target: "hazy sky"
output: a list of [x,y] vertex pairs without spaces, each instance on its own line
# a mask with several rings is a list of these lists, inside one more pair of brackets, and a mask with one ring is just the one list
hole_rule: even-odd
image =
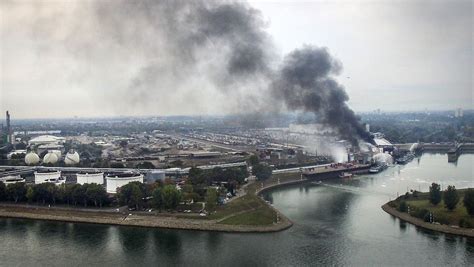
[[[174,51],[168,44],[171,31],[151,27],[146,19],[136,18],[140,13],[117,12],[107,11],[114,1],[8,1],[0,1],[0,111],[8,110],[17,118],[136,115],[212,114],[235,112],[247,109],[248,99],[263,97],[257,92],[265,81],[240,82],[222,91],[223,84],[212,82],[222,74],[219,70],[220,51],[228,49],[228,44],[222,45],[218,42],[199,50],[193,58],[199,62],[188,68]],[[383,110],[408,110],[473,108],[473,1],[410,1],[252,1],[248,4],[261,12],[256,15],[264,22],[261,26],[266,33],[275,66],[288,53],[305,45],[326,46],[330,54],[342,63],[343,69],[337,79],[345,88],[350,98],[349,105],[356,111],[366,111],[379,108]],[[184,72],[176,74],[177,65]]]

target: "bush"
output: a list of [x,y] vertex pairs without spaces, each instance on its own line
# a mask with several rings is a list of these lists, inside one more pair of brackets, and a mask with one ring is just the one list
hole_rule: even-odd
[[426,209],[418,209],[420,210],[416,210],[412,212],[411,213],[412,216],[425,220],[425,218],[427,215],[428,217],[430,212]]
[[424,222],[431,222],[431,219],[430,212],[427,212],[424,216],[423,218]]
[[408,207],[406,202],[405,201],[401,201],[399,205],[398,210],[401,212],[406,212],[408,211]]
[[459,226],[463,228],[474,228],[474,222],[471,220],[467,218],[461,218],[461,220],[459,222]]
[[449,225],[450,223],[449,219],[446,215],[434,214],[433,215],[433,221],[438,222],[441,224]]

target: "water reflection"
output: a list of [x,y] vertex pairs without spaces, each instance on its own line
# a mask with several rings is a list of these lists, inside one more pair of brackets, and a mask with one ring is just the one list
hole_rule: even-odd
[[268,192],[264,197],[294,222],[294,227],[282,232],[267,234],[235,234],[164,230],[158,229],[50,222],[12,219],[0,219],[0,257],[4,266],[47,266],[51,265],[120,266],[188,265],[195,266],[284,266],[349,265],[353,266],[390,265],[474,266],[474,239],[453,237],[414,227],[397,219],[381,210],[380,206],[408,187],[426,190],[432,180],[439,181],[444,185],[453,184],[458,188],[474,186],[472,175],[472,163],[474,155],[463,155],[458,159],[458,167],[448,164],[444,155],[423,155],[423,159],[414,161],[402,167],[390,168],[379,174],[367,176],[362,175],[350,180],[326,181],[321,185],[297,185]]
[[182,245],[181,236],[180,232],[167,230],[154,230],[153,233],[153,239],[157,252],[161,255],[166,255],[167,258],[174,259],[178,259],[181,255],[181,249]]
[[404,232],[406,231],[407,227],[407,223],[405,221],[399,220],[399,226],[401,231]]

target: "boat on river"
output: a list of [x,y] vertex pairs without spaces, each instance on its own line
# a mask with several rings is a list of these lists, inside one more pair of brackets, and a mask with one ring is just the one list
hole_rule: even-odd
[[339,178],[345,178],[343,179],[352,178],[353,176],[353,174],[349,172],[343,172],[339,174]]
[[406,164],[415,158],[415,155],[412,153],[407,153],[407,154],[400,158],[399,158],[396,160],[397,164]]
[[388,168],[388,165],[386,164],[382,164],[374,166],[369,169],[369,173],[378,173]]

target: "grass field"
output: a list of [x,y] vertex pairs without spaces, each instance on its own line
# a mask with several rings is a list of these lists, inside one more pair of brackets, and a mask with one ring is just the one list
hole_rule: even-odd
[[237,225],[266,225],[273,224],[276,220],[276,215],[274,211],[267,207],[265,208],[260,208],[256,210],[250,211],[230,217],[226,219],[221,222],[222,224]]
[[[221,219],[227,216],[238,213],[240,214],[234,216],[234,217],[243,214],[242,212],[246,211],[265,210],[270,210],[271,212],[275,212],[257,196],[253,194],[248,194],[244,196],[234,200],[227,204],[217,208],[216,212],[209,216],[209,219]],[[265,214],[265,212],[261,214]]]
[[443,201],[435,206],[430,203],[429,200],[415,200],[407,201],[407,203],[410,207],[414,207],[420,210],[425,209],[433,213],[435,217],[435,221],[444,222],[453,225],[459,225],[459,221],[463,218],[468,220],[472,220],[471,219],[465,208],[462,203],[462,197],[461,200],[453,211],[449,211],[445,206]]
[[423,219],[423,211],[428,211],[432,213],[435,221],[442,224],[455,225],[460,225],[460,221],[463,220],[466,227],[472,228],[474,225],[474,216],[470,216],[467,211],[463,204],[463,196],[466,189],[457,190],[460,197],[460,199],[455,209],[451,211],[445,207],[444,201],[442,201],[438,204],[434,205],[429,202],[429,193],[421,193],[416,197],[410,195],[407,199],[403,196],[396,200],[394,204],[396,208],[401,201],[405,201],[410,208],[410,215]]

